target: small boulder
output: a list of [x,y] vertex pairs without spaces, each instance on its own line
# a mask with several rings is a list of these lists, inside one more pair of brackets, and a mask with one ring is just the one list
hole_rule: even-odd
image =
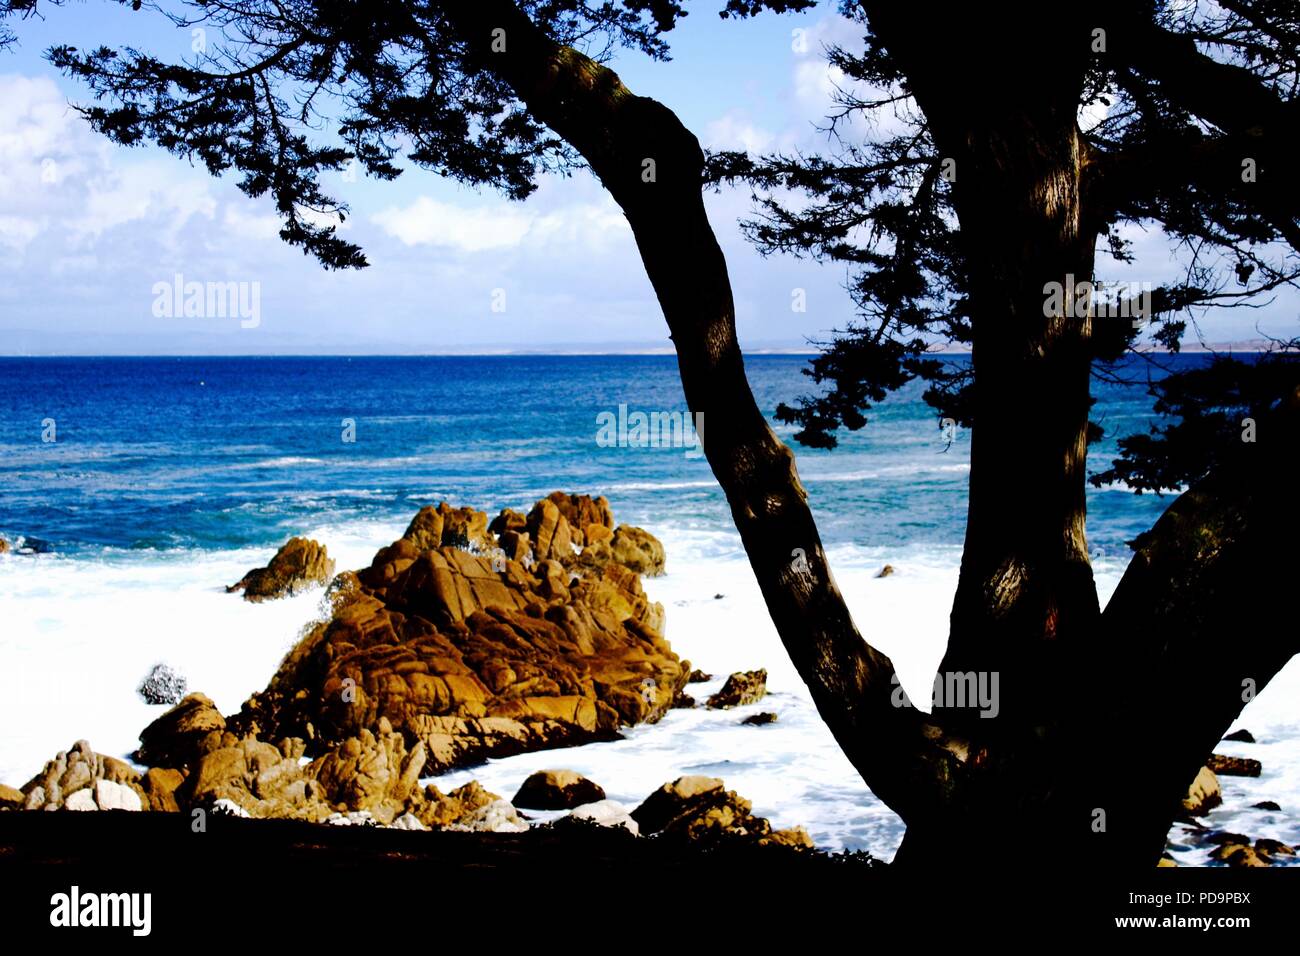
[[688,678],[688,683],[700,683],[709,681],[713,679],[713,675],[704,672],[698,669],[692,670]]
[[211,699],[197,692],[186,696],[176,705],[147,726],[140,734],[141,744],[135,756],[139,763],[162,767],[180,768],[188,765],[200,756],[207,738],[212,733],[217,739],[226,728],[225,720]]
[[760,712],[747,717],[742,721],[742,725],[759,726],[773,723],[778,720],[778,714],[771,712]]
[[687,841],[711,847],[723,842],[800,849],[812,847],[812,841],[802,828],[776,831],[767,819],[753,815],[751,802],[727,789],[720,779],[701,776],[686,776],[661,786],[630,814],[644,834],[658,834],[662,838]]
[[477,809],[465,820],[458,824],[451,825],[450,829],[461,829],[477,832],[512,833],[528,831],[529,825],[518,814],[514,806],[508,801],[499,799]]
[[641,528],[624,524],[618,526],[615,530],[610,544],[613,560],[634,572],[648,576],[658,576],[663,574],[665,569],[665,551],[661,542],[650,533]]
[[1243,758],[1227,756],[1215,753],[1211,755],[1205,764],[1218,775],[1259,777],[1262,771],[1262,765],[1260,761],[1252,758]]
[[160,663],[154,665],[138,687],[137,692],[146,703],[157,705],[162,704],[176,704],[184,697],[187,687],[187,681],[166,664]]
[[1255,809],[1277,812],[1281,810],[1280,805],[1274,801],[1269,801],[1267,800],[1256,803],[1251,806]]
[[242,589],[245,600],[257,602],[294,595],[317,585],[326,585],[334,573],[335,563],[328,556],[325,547],[310,539],[295,536],[278,550],[266,567],[250,570],[240,581],[226,589],[228,593]]
[[1251,846],[1247,844],[1230,843],[1222,845],[1210,854],[1211,858],[1225,863],[1231,868],[1253,868],[1266,867],[1271,864]]
[[606,795],[602,787],[571,770],[537,770],[523,782],[513,800],[515,806],[530,809],[549,810],[570,809],[604,800]]
[[10,545],[8,541],[4,538],[0,536],[0,554],[6,553],[10,551]]
[[1190,786],[1187,794],[1182,801],[1183,811],[1190,815],[1203,815],[1222,803],[1222,793],[1216,774],[1207,767],[1202,767]]
[[139,794],[133,789],[125,785],[101,778],[95,781],[94,798],[100,810],[111,810],[140,811],[144,808]]
[[751,671],[733,673],[718,692],[708,698],[706,706],[712,709],[723,709],[755,703],[766,695],[766,681],[767,673],[764,668]]
[[884,578],[892,575],[896,573],[895,568],[889,564],[885,564],[875,576],[877,578]]
[[1256,739],[1252,735],[1249,730],[1243,728],[1233,732],[1221,739],[1226,742],[1234,742],[1255,743]]

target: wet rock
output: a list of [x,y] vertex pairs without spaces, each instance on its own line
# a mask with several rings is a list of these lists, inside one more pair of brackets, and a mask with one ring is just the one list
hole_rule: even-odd
[[1202,767],[1190,786],[1187,794],[1182,801],[1182,808],[1188,815],[1203,815],[1222,803],[1222,792],[1217,776],[1207,767]]
[[778,714],[771,712],[760,712],[746,717],[741,723],[745,725],[759,726],[773,723],[778,720]]
[[1277,840],[1268,838],[1260,838],[1255,841],[1254,848],[1266,861],[1271,862],[1271,858],[1277,856],[1296,856],[1296,848]]
[[137,692],[147,704],[176,704],[185,696],[187,681],[166,664],[160,663],[154,665],[138,687]]
[[685,776],[664,785],[652,794],[630,814],[645,835],[656,834],[664,838],[684,840],[709,846],[726,841],[739,841],[761,846],[780,846],[793,849],[811,848],[814,843],[803,828],[775,831],[765,818],[753,816],[751,802],[728,790],[720,779],[701,776]]
[[597,784],[571,770],[539,770],[530,775],[521,785],[512,802],[515,806],[527,809],[553,810],[570,809],[586,804],[592,804],[605,799],[605,791]]
[[1271,864],[1263,857],[1249,844],[1229,843],[1220,846],[1210,854],[1211,858],[1226,863],[1229,867],[1238,868],[1251,868],[1266,867]]
[[200,756],[208,744],[215,743],[226,728],[226,722],[210,698],[196,692],[186,696],[177,704],[146,727],[140,734],[140,745],[134,757],[142,764],[179,769],[189,765]]
[[472,781],[444,795],[433,785],[428,786],[415,800],[412,812],[425,825],[434,829],[444,828],[468,821],[482,808],[502,800],[498,795],[486,790],[476,781]]
[[884,578],[892,575],[896,572],[894,567],[889,564],[885,564],[875,576],[877,578]]
[[1217,774],[1222,775],[1259,777],[1262,771],[1262,765],[1260,761],[1255,759],[1226,756],[1217,753],[1211,755],[1206,765]]
[[1252,735],[1249,730],[1243,728],[1233,732],[1224,737],[1222,741],[1229,742],[1234,742],[1255,743],[1256,739]]
[[730,708],[755,703],[766,695],[766,681],[767,673],[764,668],[752,671],[732,673],[718,692],[708,698],[706,706],[713,709]]
[[265,567],[251,570],[237,583],[226,588],[228,593],[242,589],[245,600],[256,602],[290,596],[318,585],[327,585],[334,572],[334,561],[328,557],[325,547],[309,539],[294,536],[280,548]]
[[688,683],[700,683],[709,681],[713,679],[713,675],[704,672],[697,669],[696,670],[692,670],[688,678]]
[[1269,801],[1265,800],[1254,804],[1251,806],[1255,809],[1278,812],[1282,809],[1279,804],[1273,801]]
[[4,554],[10,551],[10,545],[8,541],[4,538],[0,536],[0,554]]

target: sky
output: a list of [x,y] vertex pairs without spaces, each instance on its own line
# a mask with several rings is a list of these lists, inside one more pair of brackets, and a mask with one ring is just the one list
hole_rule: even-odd
[[[46,10],[44,19],[18,22],[19,46],[0,55],[0,354],[381,354],[515,351],[668,351],[671,342],[622,213],[588,173],[546,179],[527,202],[510,202],[492,191],[474,191],[415,168],[391,183],[327,173],[323,184],[351,207],[343,235],[362,246],[371,264],[367,269],[331,273],[281,240],[270,199],[249,200],[235,186],[154,147],[120,148],[92,131],[67,104],[87,101],[87,91],[45,62],[44,51],[52,44],[131,46],[174,60],[187,56],[193,38],[156,15],[91,0]],[[821,54],[826,42],[856,43],[858,30],[826,3],[805,14],[722,21],[717,15],[723,0],[689,3],[690,15],[669,36],[673,60],[664,64],[624,50],[611,63],[633,91],[657,98],[675,111],[706,147],[825,151],[829,141],[819,130],[839,78]],[[741,344],[748,349],[805,350],[854,318],[843,267],[778,256],[760,257],[737,226],[752,208],[747,189],[708,195],[709,216],[729,261]],[[1211,314],[1201,325],[1209,341],[1242,341],[1260,333],[1297,334],[1297,298],[1288,295],[1267,309]],[[244,307],[224,315],[185,315],[184,300],[193,285],[234,283]],[[1134,232],[1141,262],[1122,279],[1158,281],[1174,264],[1161,234]]]

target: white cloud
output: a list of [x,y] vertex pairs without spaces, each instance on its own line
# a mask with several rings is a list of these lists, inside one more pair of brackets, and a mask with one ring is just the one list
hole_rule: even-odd
[[410,205],[385,209],[370,218],[387,233],[407,246],[434,245],[471,253],[559,241],[571,243],[598,240],[628,229],[625,220],[613,205],[575,205],[546,213],[534,212],[527,207],[494,200],[475,206],[454,205],[421,195]]
[[715,149],[735,149],[757,154],[768,152],[776,139],[772,134],[753,123],[740,113],[733,111],[710,123],[705,130],[705,145]]

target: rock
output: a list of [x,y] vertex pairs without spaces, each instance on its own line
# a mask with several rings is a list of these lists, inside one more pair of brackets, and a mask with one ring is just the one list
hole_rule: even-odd
[[134,758],[143,764],[180,769],[189,765],[199,757],[212,736],[218,741],[227,724],[211,699],[198,692],[190,694],[147,726],[140,734],[141,743]]
[[528,521],[527,516],[508,508],[503,510],[489,523],[488,530],[499,538],[504,532],[526,532]]
[[713,709],[730,708],[755,703],[766,695],[766,681],[767,673],[764,668],[752,671],[732,673],[718,692],[708,698],[706,706]]
[[414,814],[408,812],[395,819],[388,827],[403,830],[427,831],[429,828],[422,823]]
[[184,781],[184,775],[178,770],[163,768],[150,768],[143,776],[141,784],[148,810],[156,812],[178,812],[180,808],[175,798],[175,793]]
[[1157,863],[1157,867],[1159,868],[1178,867],[1176,862],[1171,856],[1162,856]]
[[356,826],[368,826],[372,827],[378,825],[376,819],[367,811],[341,812],[330,814],[323,822],[329,825]]
[[636,837],[640,832],[639,826],[622,804],[608,799],[602,799],[597,801],[581,805],[575,808],[568,814],[567,818],[588,822],[605,827],[623,827]]
[[434,786],[428,786],[413,811],[419,820],[428,827],[438,829],[462,823],[472,818],[477,811],[495,802],[502,801],[501,797],[484,789],[477,781],[471,781],[445,795]]
[[541,770],[533,773],[522,784],[512,801],[515,806],[527,809],[554,810],[575,808],[584,804],[591,804],[605,799],[605,792],[599,785],[571,770]]
[[573,536],[572,528],[559,508],[550,499],[541,499],[536,504],[527,517],[527,531],[533,544],[533,553],[537,560],[552,559],[566,565],[574,561]]
[[325,547],[312,540],[295,536],[278,550],[266,567],[249,571],[239,582],[227,588],[227,593],[242,589],[245,600],[256,602],[290,596],[317,585],[327,585],[334,572],[334,561],[328,557]]
[[113,810],[138,811],[142,810],[144,805],[140,794],[135,790],[125,785],[101,778],[96,781],[94,787],[95,800],[101,810]]
[[150,670],[137,689],[137,693],[149,704],[176,704],[184,697],[186,690],[186,680],[165,664],[158,663]]
[[1227,756],[1215,753],[1211,755],[1206,765],[1217,774],[1223,775],[1259,777],[1262,771],[1262,765],[1259,760]]
[[610,544],[613,560],[632,571],[649,576],[663,575],[665,568],[665,552],[661,542],[644,529],[628,525],[619,525],[615,530]]
[[1265,838],[1260,838],[1255,841],[1254,848],[1267,862],[1271,862],[1271,857],[1280,855],[1295,856],[1296,852],[1294,847],[1273,839]]
[[[73,807],[85,808],[87,799],[101,809],[110,804],[108,808],[139,809],[143,798],[139,774],[122,760],[94,752],[87,741],[81,739],[67,751],[59,753],[21,789],[24,795],[23,808],[29,810],[56,810],[66,808],[68,800],[74,797]],[[129,790],[131,797],[126,796],[121,790]],[[84,791],[86,796],[74,796]]]
[[77,791],[67,797],[64,802],[63,809],[71,811],[96,811],[100,809],[90,788],[86,788]]
[[529,829],[528,823],[520,818],[514,806],[506,800],[498,799],[475,810],[470,816],[459,823],[451,825],[450,829],[460,829],[478,832],[508,833],[523,832]]
[[1273,801],[1262,801],[1251,806],[1255,809],[1277,812],[1281,810],[1280,805]]
[[696,670],[692,670],[688,678],[688,683],[700,683],[709,681],[713,679],[713,675],[704,672],[697,669]]
[[448,547],[480,553],[490,552],[497,544],[488,527],[486,514],[467,507],[455,508],[444,501],[435,506],[426,506],[419,511],[404,533],[402,538],[414,546],[416,553]]
[[6,553],[10,551],[10,545],[8,541],[4,538],[0,536],[0,554]]
[[1229,867],[1238,868],[1249,868],[1266,867],[1270,865],[1254,848],[1247,844],[1230,843],[1222,845],[1210,854],[1211,858],[1226,863]]
[[760,712],[747,717],[742,721],[742,725],[748,725],[759,726],[773,723],[777,721],[778,715],[772,712]]
[[885,564],[875,576],[877,578],[882,578],[890,576],[896,573],[894,567],[889,564]]
[[[638,575],[614,562],[600,569],[571,568],[544,556],[531,569],[510,558],[503,562],[446,546],[447,507],[441,547],[421,551],[406,537],[379,551],[370,567],[335,579],[347,583],[330,619],[312,628],[289,653],[266,689],[249,700],[231,722],[230,731],[263,739],[302,738],[313,757],[386,721],[408,746],[425,745],[425,776],[492,757],[612,738],[621,726],[659,720],[673,704],[690,670],[662,637],[663,607],[647,600]],[[554,500],[542,499],[528,517],[542,534],[531,537],[539,555],[556,551],[557,529],[567,522]],[[436,522],[431,512],[414,524],[413,536],[431,535]],[[466,526],[479,528],[486,516],[463,519]]]
[[1222,803],[1222,793],[1217,777],[1208,767],[1201,767],[1182,802],[1183,811],[1191,815],[1203,815]]
[[663,838],[688,841],[710,846],[725,842],[741,842],[759,846],[776,846],[792,849],[810,848],[813,842],[803,828],[775,831],[765,818],[753,816],[751,802],[728,790],[720,779],[701,776],[685,776],[664,785],[630,813],[643,834],[658,834]]
[[1255,743],[1256,741],[1252,734],[1248,730],[1243,728],[1229,734],[1222,739],[1227,742],[1234,742]]
[[0,783],[0,811],[9,810],[16,810],[22,808],[26,798],[22,791]]

